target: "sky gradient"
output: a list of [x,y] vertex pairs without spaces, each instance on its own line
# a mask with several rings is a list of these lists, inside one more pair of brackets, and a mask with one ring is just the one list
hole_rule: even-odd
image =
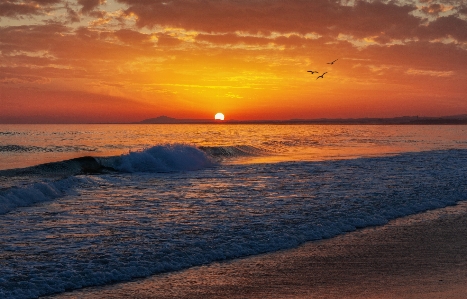
[[[467,114],[467,0],[335,1],[329,0],[125,0],[0,0],[0,123],[35,123],[132,122],[163,115],[178,118],[194,118],[213,119],[216,112],[222,112],[227,119],[245,120],[258,119],[388,117],[412,115],[427,116]],[[317,70],[320,74],[309,74],[307,70]],[[326,71],[324,78],[315,79]],[[336,59],[335,65],[326,64]]]

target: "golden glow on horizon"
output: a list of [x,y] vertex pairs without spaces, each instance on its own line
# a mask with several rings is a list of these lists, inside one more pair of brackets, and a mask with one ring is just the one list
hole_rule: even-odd
[[220,113],[217,113],[215,116],[215,120],[224,120],[224,114]]

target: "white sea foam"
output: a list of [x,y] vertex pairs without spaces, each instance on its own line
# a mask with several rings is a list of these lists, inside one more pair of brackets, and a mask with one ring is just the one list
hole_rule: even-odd
[[25,186],[16,186],[5,189],[7,190],[0,191],[0,215],[7,213],[19,207],[26,207],[35,204],[52,200],[69,194],[73,194],[73,188],[81,184],[89,184],[92,180],[76,177],[70,177],[65,179],[53,181],[47,181],[32,183]]
[[208,167],[213,166],[213,162],[206,153],[193,146],[178,144],[172,144],[170,145],[160,145],[145,149],[141,151],[131,152],[129,154],[120,156],[103,159],[100,159],[101,163],[106,166],[124,172],[167,172],[174,171],[197,170]]

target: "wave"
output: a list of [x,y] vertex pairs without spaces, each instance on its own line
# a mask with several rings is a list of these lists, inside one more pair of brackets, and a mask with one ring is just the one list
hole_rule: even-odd
[[97,173],[102,173],[106,170],[111,170],[100,164],[94,157],[81,157],[73,159],[62,161],[42,164],[35,166],[25,168],[6,170],[0,170],[0,215],[7,213],[19,207],[27,207],[42,202],[48,201],[65,196],[70,191],[75,187],[88,180],[76,177],[75,175]]
[[20,135],[23,133],[12,131],[0,131],[0,136],[2,135],[7,136]]
[[31,183],[31,184],[23,186],[16,186],[4,189],[0,191],[0,215],[5,214],[17,208],[30,206],[39,203],[48,201],[62,197],[68,194],[73,194],[73,188],[79,185],[92,182],[88,179],[75,177],[70,177],[65,179],[53,181],[47,181]]
[[[217,158],[232,158],[246,156],[251,156],[268,155],[270,151],[260,148],[246,145],[230,146],[202,146],[198,147],[190,145],[180,144],[169,144],[167,145],[158,145],[118,156],[100,157],[87,156],[56,162],[52,162],[24,168],[5,170],[0,170],[0,177],[37,176],[42,176],[51,178],[56,177],[60,178],[70,176],[82,174],[98,174],[112,172],[165,172],[197,170],[213,166],[217,163]],[[29,147],[10,146],[15,151],[29,151]],[[10,147],[4,145],[2,148]]]
[[24,207],[64,196],[78,184],[83,182],[76,176],[115,173],[129,173],[142,172],[157,173],[199,170],[217,165],[219,158],[232,158],[246,156],[266,155],[269,151],[259,148],[245,145],[233,146],[199,147],[183,144],[171,144],[167,145],[159,145],[137,151],[133,151],[119,156],[101,157],[86,156],[62,161],[47,163],[25,168],[5,170],[0,170],[0,214],[5,214],[18,207]]
[[113,170],[100,164],[96,158],[89,156],[77,158],[62,161],[47,163],[29,167],[16,169],[4,170],[0,170],[0,177],[20,178],[23,177],[34,177],[41,178],[39,177],[50,178],[61,178],[80,174],[101,173],[107,170]]
[[[218,163],[219,158],[232,158],[244,156],[252,156],[268,154],[266,150],[259,148],[245,145],[233,146],[199,147],[183,144],[170,144],[166,145],[159,145],[137,151],[133,151],[119,156],[101,157],[86,156],[62,161],[47,163],[24,168],[5,170],[0,170],[0,214],[6,213],[17,207],[28,206],[35,203],[55,199],[63,194],[54,182],[79,175],[102,174],[117,172],[129,173],[138,172],[167,172],[192,171],[214,166]],[[10,146],[3,146],[1,150],[9,149],[15,151],[27,151],[28,147]]]
[[33,153],[39,153],[62,152],[76,152],[83,151],[90,152],[94,152],[98,149],[94,148],[85,146],[48,146],[44,147],[38,146],[28,146],[12,144],[7,145],[0,145],[0,152],[15,153],[26,153],[24,152]]
[[176,144],[172,145],[160,145],[118,156],[108,157],[94,157],[88,156],[56,162],[42,164],[25,168],[6,170],[0,170],[0,214],[5,214],[18,207],[26,207],[37,203],[55,199],[63,196],[84,180],[77,175],[102,174],[116,172],[132,173],[137,172],[168,172],[197,170],[216,165],[214,160],[203,151],[193,146]]
[[214,160],[203,151],[194,146],[179,144],[173,144],[169,145],[160,145],[127,154],[122,156],[101,158],[96,159],[103,168],[123,172],[162,172],[183,171],[198,170],[215,165]]
[[5,170],[0,170],[0,177],[27,176],[38,176],[42,175],[47,177],[56,176],[61,177],[82,174],[97,174],[115,171],[120,172],[165,172],[191,170],[196,170],[215,165],[213,159],[205,152],[193,146],[178,144],[170,145],[158,145],[138,151],[134,151],[119,156],[101,157],[86,156],[57,162],[52,162],[24,168]]
[[235,146],[200,146],[199,149],[214,157],[233,157],[254,156],[265,155],[270,154],[270,151],[268,150],[257,147],[246,145],[239,145]]
[[38,149],[41,149],[42,151],[42,148],[34,146],[30,146],[12,145],[4,145],[0,146],[0,152],[25,152],[38,151]]

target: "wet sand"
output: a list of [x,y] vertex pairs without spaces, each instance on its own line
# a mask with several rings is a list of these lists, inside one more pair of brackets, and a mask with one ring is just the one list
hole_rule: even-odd
[[231,261],[211,264],[169,274],[158,275],[145,279],[103,287],[90,288],[60,295],[52,298],[226,298],[420,298],[467,298],[467,202],[457,206],[445,208],[395,220],[381,227],[363,229],[331,239],[308,243],[298,248]]

